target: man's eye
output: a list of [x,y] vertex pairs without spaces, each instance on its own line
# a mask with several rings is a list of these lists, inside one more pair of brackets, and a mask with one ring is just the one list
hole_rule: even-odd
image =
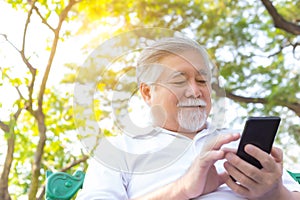
[[186,78],[182,77],[175,77],[177,78],[170,79],[169,83],[176,85],[183,85],[187,82]]
[[175,86],[179,87],[183,86],[188,82],[186,80],[182,79],[178,79],[176,80],[170,80],[169,83]]
[[202,84],[206,84],[208,82],[205,80],[197,80],[196,79],[197,83]]
[[177,85],[183,85],[187,82],[185,81],[173,81],[172,84]]

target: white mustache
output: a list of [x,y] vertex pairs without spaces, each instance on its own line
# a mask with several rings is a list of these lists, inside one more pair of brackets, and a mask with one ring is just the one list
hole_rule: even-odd
[[177,104],[177,107],[199,107],[197,106],[205,107],[207,105],[205,101],[201,99],[187,99],[183,101],[182,101]]

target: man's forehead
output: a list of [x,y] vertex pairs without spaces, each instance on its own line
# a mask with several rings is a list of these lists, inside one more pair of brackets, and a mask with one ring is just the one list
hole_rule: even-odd
[[[164,67],[164,71],[166,74],[174,76],[185,75],[187,74],[187,70],[186,72],[185,68],[180,69],[176,69],[165,66]],[[207,67],[203,67],[199,68],[193,67],[193,70],[199,74],[200,75],[206,76],[209,75],[209,72]]]

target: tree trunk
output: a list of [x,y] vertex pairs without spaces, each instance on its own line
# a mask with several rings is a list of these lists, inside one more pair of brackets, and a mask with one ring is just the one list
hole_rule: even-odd
[[36,116],[38,124],[39,135],[39,139],[35,154],[34,161],[32,165],[32,176],[31,181],[28,198],[30,200],[36,199],[37,192],[39,187],[39,179],[41,166],[42,158],[44,152],[44,148],[47,137],[46,136],[46,132],[45,117],[42,111],[40,110],[39,109],[36,113]]
[[15,120],[11,119],[10,124],[10,126],[6,126],[7,131],[6,129],[5,131],[9,136],[9,138],[7,140],[7,151],[3,169],[0,179],[0,199],[3,200],[11,200],[11,198],[9,194],[8,189],[9,175],[11,167],[13,160],[13,156],[15,144],[14,122],[14,121]]

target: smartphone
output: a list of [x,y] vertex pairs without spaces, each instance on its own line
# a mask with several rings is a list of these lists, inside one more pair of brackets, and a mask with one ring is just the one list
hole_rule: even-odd
[[244,149],[246,144],[252,144],[258,147],[264,151],[270,154],[272,147],[279,125],[281,120],[280,117],[276,117],[271,116],[273,117],[249,117],[246,122],[237,151],[237,155],[244,160],[260,169],[262,168],[262,166],[260,162],[256,159],[245,152]]

